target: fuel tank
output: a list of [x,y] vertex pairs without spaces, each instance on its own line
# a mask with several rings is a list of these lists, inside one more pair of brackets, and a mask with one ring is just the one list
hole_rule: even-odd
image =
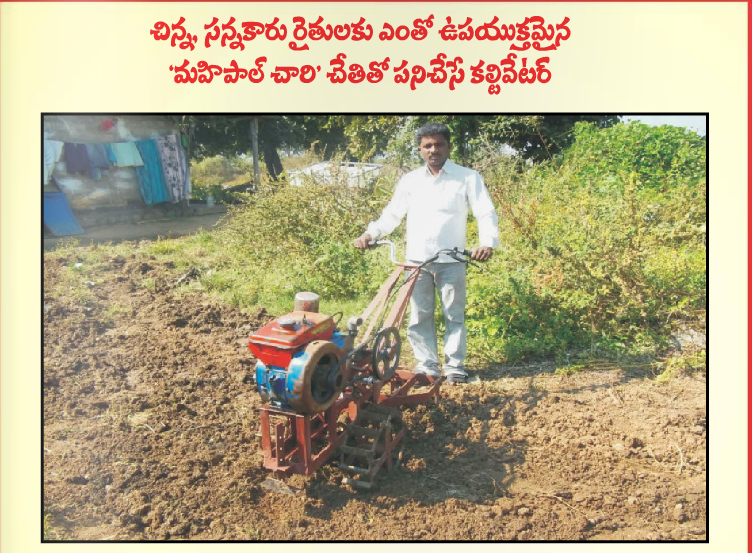
[[296,351],[309,342],[315,340],[328,340],[332,337],[335,327],[332,317],[317,312],[299,311],[292,312],[276,319],[261,328],[249,337],[249,349],[262,362],[280,367],[287,367]]

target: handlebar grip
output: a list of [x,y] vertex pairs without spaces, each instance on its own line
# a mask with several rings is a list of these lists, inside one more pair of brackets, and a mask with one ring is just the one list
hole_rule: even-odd
[[479,265],[471,258],[472,252],[471,250],[461,250],[455,247],[454,250],[457,254],[462,254],[466,259],[462,260],[455,257],[458,261],[466,262],[469,265],[473,266],[481,272],[483,272],[483,268]]

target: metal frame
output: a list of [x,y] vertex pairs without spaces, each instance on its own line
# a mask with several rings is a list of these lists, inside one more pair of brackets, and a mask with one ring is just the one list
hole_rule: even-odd
[[400,328],[403,322],[409,300],[416,283],[419,271],[415,270],[418,266],[397,263],[397,267],[381,287],[374,298],[360,317],[364,322],[371,318],[371,322],[361,340],[360,345],[368,341],[371,337],[374,329],[385,309],[391,293],[401,276],[407,271],[414,271],[407,278],[407,282],[403,284],[391,309],[384,322],[384,328],[393,327]]
[[[433,399],[438,404],[442,378],[407,371],[398,367],[390,379],[384,382],[357,383],[345,389],[340,397],[326,411],[312,415],[299,413],[267,405],[260,407],[262,448],[265,468],[281,475],[296,474],[310,475],[333,457],[340,447],[347,426],[339,420],[342,414],[346,414],[347,425],[358,419],[358,414],[368,403],[393,407],[425,403]],[[364,322],[371,317],[371,321],[358,347],[369,340],[385,309],[395,286],[406,271],[412,271],[400,288],[394,303],[384,321],[383,328],[401,327],[410,297],[415,286],[419,272],[414,264],[395,263],[397,267],[382,286],[361,317]],[[390,434],[387,438],[385,450],[381,455],[377,470],[385,460],[391,471],[393,450],[402,441],[402,433],[396,441]],[[428,386],[426,390],[417,392],[413,389],[419,386]],[[271,417],[282,418],[281,422],[272,423]],[[392,259],[394,263],[394,247],[392,243]],[[387,385],[390,391],[383,391]]]
[[[264,468],[283,475],[298,474],[309,476],[336,454],[345,431],[339,420],[341,414],[346,414],[348,423],[356,420],[359,412],[368,402],[392,407],[425,403],[433,399],[438,404],[440,397],[440,386],[443,379],[398,369],[389,381],[368,386],[361,384],[351,388],[326,411],[312,415],[298,413],[267,405],[260,407],[262,448],[264,456]],[[425,391],[417,392],[411,390],[416,386],[429,386]],[[396,443],[392,442],[385,454],[389,458]],[[391,387],[388,393],[381,393],[385,383]],[[272,423],[271,417],[283,418],[281,422]]]

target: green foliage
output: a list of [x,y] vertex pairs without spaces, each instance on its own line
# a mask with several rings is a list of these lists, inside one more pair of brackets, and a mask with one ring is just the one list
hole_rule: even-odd
[[390,141],[399,129],[402,117],[393,115],[381,116],[367,116],[363,115],[346,117],[340,116],[341,122],[344,126],[344,133],[348,141],[347,150],[358,160],[367,161],[384,152],[388,151]]
[[677,376],[691,374],[697,372],[707,372],[707,367],[706,350],[699,350],[691,353],[681,354],[671,357],[665,362],[663,370],[656,378],[656,381],[662,384],[666,384]]
[[[466,165],[482,144],[494,143],[497,148],[505,144],[515,149],[523,158],[535,161],[549,159],[573,141],[572,128],[577,122],[588,121],[599,127],[615,124],[617,116],[570,115],[566,116],[494,115],[452,115],[431,114],[408,116],[394,115],[294,115],[258,117],[258,131],[259,149],[262,154],[282,147],[298,151],[313,150],[319,158],[330,159],[343,150],[350,159],[364,161],[380,156],[388,156],[400,167],[404,168],[420,162],[414,143],[413,133],[420,126],[430,121],[444,122],[452,133],[453,159]],[[197,160],[220,156],[232,157],[251,152],[250,128],[253,116],[191,116],[184,116],[184,127],[190,131],[192,137],[191,158]]]
[[481,123],[482,136],[487,142],[507,144],[519,153],[522,158],[538,162],[548,160],[553,160],[554,156],[571,144],[575,137],[573,130],[578,125],[588,124],[593,129],[610,127],[619,121],[617,116],[584,115],[508,115],[504,116],[493,116]]
[[235,255],[246,259],[249,267],[247,283],[257,291],[255,297],[262,301],[279,301],[283,298],[290,298],[300,290],[312,290],[325,297],[345,300],[370,294],[376,290],[390,268],[383,252],[362,252],[352,248],[352,241],[378,213],[383,206],[381,202],[374,204],[367,190],[352,188],[339,184],[321,184],[309,179],[303,186],[264,186],[249,199],[249,203],[235,209],[226,227],[221,231],[223,244],[233,248]]
[[[706,300],[705,201],[704,140],[691,140],[687,133],[632,124],[603,129],[578,125],[576,140],[559,165],[545,164],[522,170],[517,161],[501,156],[491,162],[486,158],[486,180],[499,212],[501,247],[483,275],[472,275],[468,290],[468,323],[471,347],[486,359],[516,359],[532,355],[562,355],[579,350],[608,357],[652,353],[666,344],[670,330],[669,321],[678,317],[691,319],[704,312]],[[661,145],[659,158],[635,154],[644,149],[653,151],[653,141]],[[663,175],[663,186],[643,176],[654,174],[648,163],[657,163],[656,174]],[[601,164],[590,159],[595,150],[612,157]],[[685,161],[665,165],[663,158]],[[614,137],[619,137],[618,147],[614,147]]]
[[225,188],[219,184],[204,185],[200,184],[196,184],[192,186],[191,199],[203,200],[211,196],[213,197],[215,203],[227,204],[234,203],[236,194]]
[[[343,121],[339,116],[307,115],[287,115],[285,116],[257,116],[259,151],[262,152],[269,148],[275,149],[283,147],[294,149],[307,150],[313,146],[318,155],[329,158],[345,146],[345,139]],[[243,154],[250,155],[252,150],[251,127],[254,116],[186,116],[184,125],[192,131],[193,145],[190,158],[197,160],[219,155],[230,158]]]
[[706,139],[693,131],[668,125],[653,127],[637,122],[629,122],[603,130],[592,124],[578,123],[574,126],[575,141],[565,155],[565,160],[582,180],[605,183],[631,175],[639,188],[646,187],[658,190],[679,185],[697,185],[706,179]]
[[574,364],[572,365],[566,365],[556,368],[554,372],[556,375],[563,376],[570,376],[577,373],[587,369],[587,365],[581,364]]
[[366,160],[376,155],[388,155],[393,163],[401,167],[409,167],[421,162],[414,143],[414,131],[423,124],[434,121],[446,124],[452,133],[453,159],[462,164],[468,164],[487,144],[493,144],[496,150],[503,145],[511,146],[522,158],[537,161],[550,159],[573,141],[573,126],[579,122],[589,122],[598,127],[606,127],[617,122],[617,116],[598,116],[576,115],[561,116],[507,115],[435,115],[401,116],[341,116],[337,118],[338,125],[343,126],[345,134],[349,140],[348,152],[361,160]]
[[203,199],[212,194],[216,203],[233,203],[232,193],[225,188],[228,187],[248,183],[253,180],[252,172],[253,170],[252,163],[238,157],[227,158],[221,155],[212,156],[199,161],[195,161],[191,163],[192,199]]
[[199,185],[226,185],[239,184],[250,180],[252,173],[252,164],[245,160],[238,157],[232,157],[228,158],[221,155],[216,155],[191,164],[191,178],[193,183]]

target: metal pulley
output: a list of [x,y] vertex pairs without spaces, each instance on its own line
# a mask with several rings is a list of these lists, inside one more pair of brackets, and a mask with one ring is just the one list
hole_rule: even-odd
[[374,342],[371,361],[372,373],[374,377],[380,380],[385,381],[391,378],[398,366],[401,349],[401,340],[397,328],[393,327],[387,327],[378,332],[374,338]]
[[343,351],[332,342],[321,340],[316,340],[307,345],[302,355],[290,367],[287,377],[287,388],[290,392],[287,398],[290,406],[300,413],[318,413],[325,410],[337,399],[345,384],[340,361],[344,355]]

